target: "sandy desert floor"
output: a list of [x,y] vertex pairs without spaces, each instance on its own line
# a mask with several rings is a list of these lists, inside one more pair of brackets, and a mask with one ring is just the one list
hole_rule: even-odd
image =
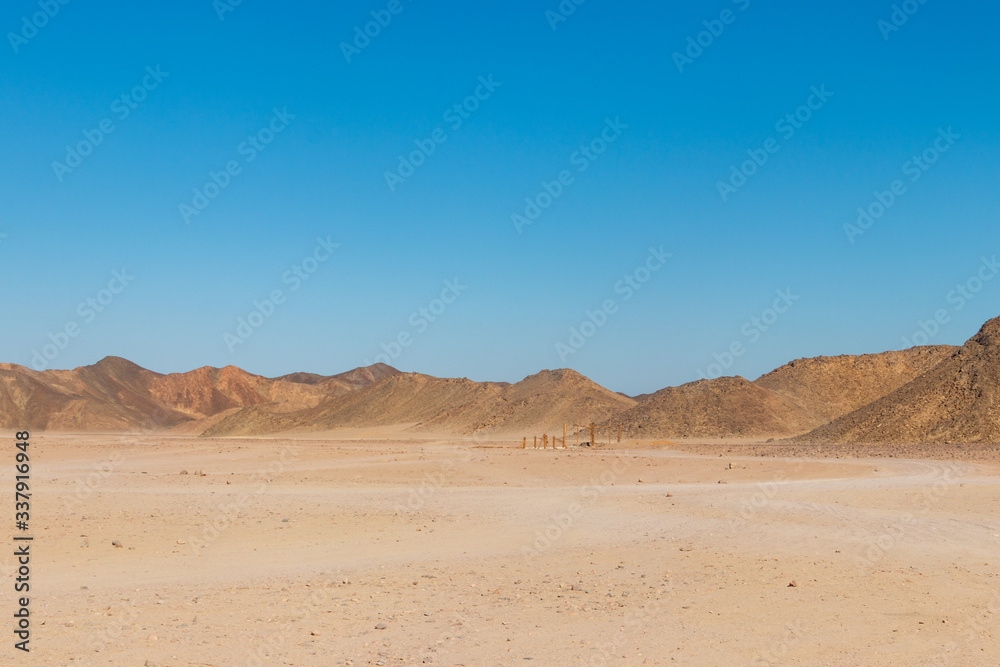
[[[996,665],[1000,644],[1000,471],[996,463],[902,458],[792,458],[720,443],[682,451],[646,445],[613,450],[523,451],[509,443],[436,440],[205,439],[155,436],[39,435],[33,441],[32,653],[16,656],[9,631],[0,655],[3,664],[104,665],[780,665]],[[13,557],[5,556],[5,606],[14,610]],[[13,488],[12,466],[3,467],[0,488]]]

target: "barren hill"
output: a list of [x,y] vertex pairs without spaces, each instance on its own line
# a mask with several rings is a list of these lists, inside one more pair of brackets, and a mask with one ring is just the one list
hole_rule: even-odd
[[568,369],[542,371],[515,384],[503,386],[496,395],[452,408],[425,423],[424,428],[446,430],[465,434],[482,431],[500,433],[560,431],[563,424],[578,424],[585,420],[603,421],[616,412],[636,406],[635,400],[604,388],[576,371]]
[[806,442],[822,443],[867,444],[932,443],[950,444],[971,443],[1000,443],[1000,317],[986,323],[977,334],[932,369],[891,393],[797,439]]
[[559,433],[563,424],[618,422],[632,438],[758,438],[801,436],[816,442],[1000,442],[1000,317],[962,347],[931,346],[878,354],[798,359],[751,382],[737,376],[695,382],[633,398],[605,389],[572,369],[545,370],[513,384],[442,378],[399,371],[382,363],[331,376],[301,372],[270,379],[231,366],[162,375],[115,356],[72,370],[35,371],[13,364],[0,364],[0,428],[87,431],[175,430],[212,436],[254,435],[396,426],[417,432],[465,435],[476,433],[502,434]]
[[308,409],[278,415],[271,406],[249,407],[232,414],[204,431],[206,436],[258,435],[290,431],[318,431],[342,428],[371,427],[401,424],[411,425],[433,417],[452,406],[473,400],[479,395],[496,391],[492,384],[482,384],[467,380],[443,379],[415,373],[400,373],[388,377],[356,392],[328,397],[318,405]]
[[416,430],[468,435],[475,432],[507,433],[551,429],[553,433],[565,423],[575,423],[579,413],[592,419],[603,419],[615,411],[633,406],[636,401],[605,389],[575,371],[564,369],[539,373],[514,384],[440,378],[414,373],[394,375],[363,390],[344,396],[330,398],[315,408],[279,416],[265,406],[247,408],[231,415],[205,431],[207,436],[232,435],[255,435],[293,430],[300,431],[403,425]]
[[757,379],[754,384],[784,396],[808,415],[813,422],[811,427],[819,426],[870,403],[897,389],[938,365],[958,348],[954,346],[926,346],[897,351],[853,356],[847,355],[832,357],[823,356],[793,361]]
[[150,371],[122,358],[108,357],[95,364],[70,370],[51,370],[39,372],[14,364],[0,364],[0,428],[70,431],[104,431],[163,430],[187,423],[194,424],[246,406],[271,404],[277,412],[315,407],[331,395],[360,389],[397,371],[384,365],[323,378],[317,385],[264,378],[230,365],[222,369],[206,367],[189,372],[164,375]]
[[640,397],[636,407],[615,417],[631,437],[658,438],[746,438],[785,437],[804,433],[882,397],[931,369],[958,349],[950,346],[932,346],[877,354],[799,359],[777,369],[752,382],[740,377],[729,377],[695,382]]
[[7,428],[90,431],[117,431],[134,429],[148,423],[153,414],[161,425],[171,426],[184,419],[182,415],[160,404],[150,396],[149,387],[160,376],[123,359],[110,356],[96,364],[70,371],[58,370],[39,372],[9,363],[0,366],[0,426]]
[[342,390],[347,391],[370,385],[399,373],[397,369],[383,363],[377,363],[371,366],[358,368],[337,375],[327,376],[303,372],[295,373],[275,378],[278,381],[321,386],[330,391]]
[[805,431],[812,426],[809,415],[787,398],[740,377],[725,377],[712,380],[701,380],[676,387],[666,388],[646,397],[633,408],[615,417],[629,436],[637,438],[722,438],[727,437],[756,438],[786,435]]

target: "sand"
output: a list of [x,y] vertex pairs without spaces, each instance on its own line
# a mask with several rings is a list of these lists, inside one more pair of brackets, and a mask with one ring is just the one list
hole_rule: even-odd
[[[503,442],[425,438],[208,439],[189,437],[45,434],[34,436],[33,484],[32,654],[15,656],[10,635],[0,653],[3,664],[104,665],[725,665],[752,664],[840,665],[995,665],[1000,626],[1000,469],[993,461],[884,458],[795,458],[722,443],[678,448],[626,442],[620,450],[523,451]],[[0,483],[10,489],[12,470],[5,465]],[[3,572],[9,577],[14,559],[7,555]],[[13,592],[3,602],[13,612]]]

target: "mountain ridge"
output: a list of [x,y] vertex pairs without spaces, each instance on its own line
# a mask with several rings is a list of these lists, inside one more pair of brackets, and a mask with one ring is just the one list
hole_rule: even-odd
[[862,355],[823,356],[793,360],[752,381],[736,376],[697,381],[633,397],[606,388],[572,369],[542,370],[517,382],[486,382],[402,372],[383,363],[328,376],[302,371],[268,379],[231,365],[220,368],[206,366],[182,373],[156,373],[121,357],[109,356],[91,365],[68,370],[35,371],[15,364],[0,363],[0,424],[1,428],[64,431],[180,431],[214,437],[268,435],[393,426],[415,433],[514,435],[561,431],[564,423],[573,427],[591,422],[619,424],[630,438],[779,439],[808,442],[1000,441],[1000,328],[1000,318],[994,318],[961,347],[939,345]]

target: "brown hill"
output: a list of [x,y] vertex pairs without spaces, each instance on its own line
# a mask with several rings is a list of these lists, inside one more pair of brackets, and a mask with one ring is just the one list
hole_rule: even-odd
[[233,366],[220,369],[207,367],[186,373],[164,375],[152,372],[119,357],[108,357],[93,365],[69,370],[34,371],[14,364],[0,364],[0,428],[65,431],[106,431],[163,430],[211,418],[249,406],[270,404],[276,412],[307,409],[318,405],[331,395],[358,390],[398,371],[384,365],[323,378],[318,384],[298,383],[254,375]]
[[622,424],[625,433],[634,438],[723,438],[727,437],[756,438],[783,436],[808,430],[812,425],[809,415],[787,398],[740,377],[724,377],[712,380],[703,380],[661,390],[650,395],[631,409],[615,416],[614,420]]
[[274,382],[263,377],[251,374],[232,365],[222,368],[204,367],[185,373],[171,374],[159,377],[151,383],[150,392],[155,399],[193,418],[203,418],[234,408],[267,402],[271,386]]
[[858,356],[821,357],[796,360],[751,382],[739,377],[699,381],[633,398],[603,388],[573,370],[543,371],[514,384],[440,378],[414,373],[402,373],[384,363],[329,376],[301,372],[269,379],[232,366],[161,375],[114,356],[74,370],[35,371],[11,364],[0,364],[0,428],[87,431],[174,430],[216,436],[396,426],[422,432],[516,434],[561,431],[562,423],[620,422],[629,436],[641,438],[748,438],[785,437],[807,433],[816,442],[992,441],[1000,427],[996,422],[1000,319],[991,321],[962,348],[938,346]]
[[831,357],[824,356],[796,360],[758,378],[754,384],[774,392],[788,399],[811,418],[813,428],[864,406],[888,394],[935,367],[958,348],[954,346],[925,346],[898,351],[853,356],[847,355]]
[[206,436],[235,435],[256,435],[293,430],[300,431],[403,425],[415,430],[457,434],[470,434],[475,432],[516,433],[527,431],[560,431],[563,423],[574,424],[579,414],[592,419],[603,419],[616,411],[636,405],[634,400],[609,391],[571,369],[539,372],[515,384],[473,381],[466,379],[445,379],[414,373],[394,375],[363,390],[345,396],[333,397],[315,408],[279,416],[265,406],[244,409],[220,421],[205,432]]
[[132,430],[147,424],[154,418],[159,426],[169,427],[184,419],[183,415],[159,403],[149,395],[149,386],[161,376],[120,358],[108,357],[96,364],[68,371],[56,370],[37,372],[17,365],[7,364],[0,365],[0,426],[7,428],[24,428],[40,430],[108,431]]
[[804,442],[824,443],[867,444],[934,443],[947,444],[982,443],[1000,443],[1000,317],[986,323],[977,334],[932,369],[891,393],[797,439]]
[[275,380],[300,384],[319,385],[331,390],[342,389],[351,390],[374,384],[393,375],[399,374],[398,370],[384,363],[378,363],[367,367],[360,367],[344,373],[330,376],[324,376],[316,374],[303,372],[295,373],[275,378]]
[[877,354],[799,359],[777,369],[751,383],[740,376],[700,381],[638,397],[640,403],[636,407],[615,417],[630,436],[642,438],[747,438],[786,437],[804,433],[882,397],[931,369],[957,349],[950,346],[932,346]]
[[423,424],[423,428],[444,430],[461,433],[485,432],[496,433],[544,432],[553,433],[561,431],[563,424],[573,425],[587,420],[604,421],[617,412],[636,406],[635,400],[601,386],[577,372],[569,369],[542,371],[515,384],[502,386],[496,396],[485,397],[450,409]]

